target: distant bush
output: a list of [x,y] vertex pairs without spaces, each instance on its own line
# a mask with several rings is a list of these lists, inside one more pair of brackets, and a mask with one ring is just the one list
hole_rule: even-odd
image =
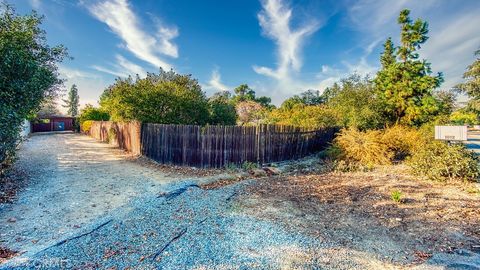
[[334,143],[327,151],[332,158],[343,160],[348,163],[356,163],[356,165],[347,165],[343,164],[341,167],[351,168],[362,167],[372,168],[376,165],[383,165],[390,164],[394,161],[400,161],[411,155],[416,151],[426,144],[427,140],[423,134],[414,128],[397,125],[381,130],[374,130],[360,131],[354,128],[341,130],[334,141]]
[[382,139],[382,131],[376,130],[370,130],[363,132],[353,128],[349,129],[342,129],[334,141],[334,146],[340,150],[337,157],[348,162],[357,163],[365,166],[372,167],[375,165],[379,165],[390,164],[393,155],[389,150],[387,144],[384,143]]
[[271,111],[268,116],[268,122],[283,125],[289,125],[308,128],[314,129],[319,128],[336,126],[339,121],[338,115],[336,111],[326,106],[322,105],[313,105],[295,104],[290,107],[286,106],[282,108],[276,109]]
[[80,112],[79,120],[80,124],[87,120],[104,121],[108,121],[110,117],[108,113],[102,109],[100,108],[96,108],[89,104],[87,104]]
[[433,141],[417,151],[412,156],[408,161],[408,164],[411,168],[413,174],[425,177],[432,180],[443,181],[450,179],[461,179],[470,181],[474,181],[479,177],[480,173],[478,162],[473,153],[466,149],[464,145],[449,145],[446,143],[439,141]]
[[89,132],[94,121],[90,120],[86,120],[81,123],[81,130],[85,133],[89,133]]
[[423,146],[427,141],[425,136],[415,128],[397,125],[384,129],[382,136],[382,141],[387,145],[388,151],[392,153],[393,160],[402,160],[409,156],[414,152]]
[[478,123],[478,118],[477,114],[473,112],[469,112],[461,110],[459,110],[454,112],[450,115],[450,119],[451,123],[459,125],[473,125]]

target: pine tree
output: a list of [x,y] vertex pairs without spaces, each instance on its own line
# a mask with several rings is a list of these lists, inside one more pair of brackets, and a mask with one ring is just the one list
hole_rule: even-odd
[[381,61],[382,68],[386,68],[396,62],[395,54],[395,50],[394,45],[390,37],[389,37],[384,44],[384,51],[382,55],[381,56],[380,63]]
[[399,122],[410,125],[419,125],[430,120],[434,116],[439,113],[440,108],[438,100],[433,96],[433,90],[438,87],[443,81],[443,76],[440,72],[435,76],[431,75],[431,71],[430,64],[424,60],[418,60],[419,55],[417,51],[428,38],[428,24],[418,18],[414,23],[409,17],[409,10],[402,10],[397,22],[401,25],[401,44],[395,49],[390,38],[386,40],[384,47],[384,51],[381,57],[382,68],[377,74],[375,81],[378,96],[385,107],[385,114],[388,119],[393,122]]
[[77,117],[79,110],[79,98],[77,86],[73,84],[68,93],[67,99],[62,101],[66,102],[65,103],[64,107],[67,108],[67,114],[73,117]]
[[480,112],[480,49],[475,52],[477,58],[472,64],[467,67],[467,71],[463,74],[463,78],[466,79],[466,82],[456,85],[455,88],[460,91],[468,95],[471,99],[468,104],[469,109],[476,111],[477,113]]

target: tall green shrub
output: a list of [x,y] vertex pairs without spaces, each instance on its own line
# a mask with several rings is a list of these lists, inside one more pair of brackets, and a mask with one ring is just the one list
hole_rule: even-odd
[[52,47],[47,44],[45,31],[40,28],[43,18],[34,12],[23,16],[17,14],[13,7],[0,3],[0,175],[14,159],[20,131],[23,121],[38,110],[43,100],[57,95],[61,81],[58,77],[57,63],[61,62],[67,55],[66,49],[62,45]]
[[172,124],[197,124],[202,125],[208,123],[209,117],[209,108],[207,99],[198,82],[189,75],[181,75],[172,71],[166,72],[161,69],[159,74],[148,74],[146,78],[141,79],[137,78],[118,79],[114,84],[105,90],[100,99],[101,108],[109,113],[113,121],[122,121],[137,120],[142,122]]
[[471,181],[477,180],[480,174],[478,162],[473,153],[465,148],[465,146],[461,144],[455,145],[448,145],[447,143],[439,141],[433,141],[417,151],[414,154],[408,162],[414,174],[425,177],[432,180],[443,181],[447,179],[461,179]]

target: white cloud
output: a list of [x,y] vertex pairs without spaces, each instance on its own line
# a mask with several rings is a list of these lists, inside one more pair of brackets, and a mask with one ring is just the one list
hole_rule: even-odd
[[208,94],[213,94],[214,92],[223,91],[227,91],[233,89],[233,87],[226,85],[222,82],[221,75],[218,67],[215,67],[212,72],[211,75],[210,79],[207,84],[202,84],[202,89],[206,90]]
[[134,63],[129,61],[122,56],[121,55],[117,55],[116,57],[118,65],[119,65],[121,69],[126,71],[129,74],[134,75],[138,74],[141,77],[145,77],[147,73],[142,67]]
[[302,65],[301,52],[303,44],[306,38],[315,32],[319,27],[319,23],[315,21],[308,21],[302,26],[294,30],[291,29],[292,11],[282,0],[264,0],[262,3],[263,10],[258,14],[258,19],[264,35],[274,41],[277,47],[277,55],[278,65],[276,70],[266,67],[253,66],[256,73],[275,78],[278,80],[289,80],[291,71],[299,71]]
[[218,68],[217,68],[212,71],[212,73],[211,78],[209,82],[209,84],[213,89],[220,90],[228,90],[232,88],[226,85],[221,82],[221,76],[219,71]]
[[31,0],[29,1],[31,6],[35,9],[39,9],[41,6],[41,1],[39,0]]
[[98,71],[109,74],[113,75],[117,77],[128,77],[128,74],[120,71],[108,68],[103,67],[101,66],[93,65],[92,68]]
[[126,0],[108,0],[94,5],[88,6],[89,11],[99,20],[108,25],[110,29],[122,39],[126,48],[137,57],[142,60],[147,62],[156,67],[161,67],[168,70],[172,66],[159,56],[164,55],[176,58],[178,57],[178,48],[171,40],[178,36],[178,29],[175,27],[168,27],[162,24],[157,19],[157,34],[153,36],[144,31],[141,26],[140,21],[129,5]]
[[141,77],[145,77],[147,73],[142,67],[128,60],[124,57],[120,55],[116,54],[116,64],[111,64],[112,68],[107,68],[102,66],[94,65],[91,67],[94,69],[101,72],[113,75],[119,77],[125,77],[138,75]]

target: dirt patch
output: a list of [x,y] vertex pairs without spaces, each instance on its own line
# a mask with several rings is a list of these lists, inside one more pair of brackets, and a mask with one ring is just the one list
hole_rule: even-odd
[[[464,187],[456,185],[421,181],[400,173],[393,173],[382,171],[363,173],[349,173],[341,174],[331,173],[272,177],[258,181],[248,187],[243,200],[239,202],[243,207],[244,211],[261,218],[271,219],[280,222],[293,231],[301,231],[323,240],[342,247],[369,253],[381,260],[403,265],[423,262],[436,252],[451,252],[460,248],[471,249],[480,241],[480,196],[466,192]],[[393,202],[390,194],[395,190],[402,192],[402,203]]]
[[3,247],[0,246],[0,264],[13,257],[17,255],[18,253],[18,252],[11,250],[7,248]]
[[180,176],[184,178],[187,177],[204,177],[213,176],[225,173],[225,169],[210,169],[190,167],[180,166],[161,164],[154,161],[150,159],[143,157],[131,157],[130,160],[135,162],[143,166],[150,168],[156,169],[164,173],[168,177],[178,177]]

